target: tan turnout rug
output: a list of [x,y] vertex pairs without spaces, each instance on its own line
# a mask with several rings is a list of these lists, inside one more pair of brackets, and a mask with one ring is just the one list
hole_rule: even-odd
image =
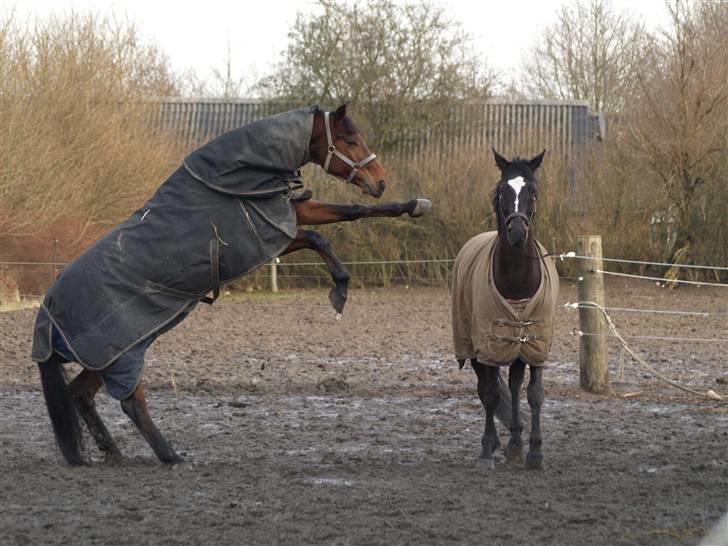
[[[455,260],[452,284],[452,324],[455,354],[459,362],[476,358],[480,363],[496,366],[509,365],[518,358],[532,366],[543,366],[552,342],[555,311],[558,299],[559,281],[553,258],[541,258],[541,282],[537,293],[529,300],[520,304],[509,303],[496,289],[492,272],[493,255],[497,239],[497,231],[492,231],[477,235],[465,244]],[[543,256],[548,252],[537,242],[538,253]]]

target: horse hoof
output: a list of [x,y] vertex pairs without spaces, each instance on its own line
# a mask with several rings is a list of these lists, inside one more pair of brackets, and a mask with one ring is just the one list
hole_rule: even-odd
[[522,448],[518,447],[510,446],[505,446],[504,453],[505,459],[508,463],[517,464],[523,464],[523,452]]
[[543,460],[542,456],[535,457],[531,457],[529,453],[526,459],[526,464],[525,466],[527,470],[543,471],[544,469]]
[[493,458],[485,458],[481,457],[478,459],[478,463],[481,469],[485,471],[491,471],[495,470],[495,462]]
[[165,464],[172,465],[181,464],[186,462],[184,458],[176,454],[172,454],[174,455],[170,457],[165,460],[161,461]]
[[103,461],[106,465],[113,466],[119,466],[123,464],[124,460],[124,456],[120,453],[109,453],[105,454]]
[[416,205],[412,212],[408,214],[412,217],[417,218],[422,216],[428,213],[432,208],[432,202],[427,199],[416,199]]
[[345,289],[341,290],[335,287],[330,290],[329,295],[329,300],[332,305],[338,314],[342,313],[347,300],[347,294]]

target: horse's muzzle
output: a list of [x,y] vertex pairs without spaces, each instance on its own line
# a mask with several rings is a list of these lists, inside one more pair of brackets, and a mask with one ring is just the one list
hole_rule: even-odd
[[368,182],[364,182],[362,190],[364,194],[369,195],[373,197],[378,198],[382,196],[386,187],[384,180],[380,180],[376,183],[371,184]]
[[524,245],[528,237],[529,227],[529,217],[521,212],[514,212],[505,219],[506,234],[508,242],[513,246],[520,247]]

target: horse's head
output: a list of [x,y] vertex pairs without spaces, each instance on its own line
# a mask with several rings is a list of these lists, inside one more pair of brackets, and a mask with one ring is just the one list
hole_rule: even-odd
[[536,211],[536,207],[538,200],[538,187],[537,180],[534,174],[540,165],[546,150],[529,160],[525,160],[517,157],[509,162],[493,148],[496,164],[501,172],[501,177],[493,194],[493,206],[498,222],[498,232],[500,236],[505,235],[510,245],[519,247],[524,246],[528,238],[530,226]]
[[360,132],[354,123],[347,115],[347,105],[342,105],[334,112],[317,112],[314,118],[314,126],[310,146],[310,155],[312,160],[322,166],[325,171],[347,182],[359,186],[363,192],[377,198],[383,194],[385,187],[386,172],[369,149]]

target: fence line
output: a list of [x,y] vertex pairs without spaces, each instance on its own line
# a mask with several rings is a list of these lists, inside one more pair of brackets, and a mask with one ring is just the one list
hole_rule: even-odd
[[[684,264],[660,262],[656,262],[610,258],[601,258],[601,261],[633,264],[640,265],[651,265],[668,267],[683,268],[701,269],[723,271],[728,271],[728,267],[703,265]],[[566,258],[585,259],[594,259],[587,256],[580,256],[572,252],[555,255],[562,259]]]
[[0,267],[5,266],[19,265],[30,266],[65,266],[69,264],[68,262],[6,262],[0,261]]
[[[679,315],[683,315],[700,316],[705,318],[716,317],[728,317],[728,313],[713,313],[697,311],[682,311],[662,310],[631,308],[607,307],[603,307],[609,311],[627,312],[638,313],[660,314]],[[582,308],[583,306],[576,304],[567,304],[564,306],[569,306],[573,308]]]
[[[424,259],[420,260],[383,260],[361,261],[347,261],[341,263],[344,265],[382,265],[405,264],[428,263],[450,263],[454,262],[454,259]],[[277,266],[326,266],[325,262],[277,262]]]
[[[728,271],[728,267],[708,265],[700,265],[645,261],[633,260],[617,258],[601,258],[602,261],[640,265],[651,265],[669,267],[699,269],[723,271]],[[358,261],[354,261],[342,262],[347,265],[374,264],[372,265],[387,264],[412,263],[449,263],[454,262],[454,258],[436,258],[438,259],[404,260]],[[63,266],[68,265],[68,262],[29,262],[7,261],[0,261],[0,266],[11,265],[24,265]],[[567,259],[592,259],[587,256],[580,256],[572,251],[564,253],[550,253],[547,255],[556,257],[562,260]],[[294,266],[325,265],[325,262],[279,262],[279,265]]]
[[[637,339],[659,341],[672,341],[689,342],[712,343],[728,343],[728,339],[720,338],[702,338],[680,337],[668,336],[670,337],[660,336],[628,335],[624,335],[623,338],[630,339]],[[600,336],[601,334],[596,333],[584,332],[580,330],[574,330],[571,334],[580,337],[591,337]],[[615,334],[610,334],[608,337],[616,338]]]
[[689,393],[715,400],[722,400],[724,398],[711,389],[704,393],[684,386],[661,373],[633,351],[631,347],[627,344],[623,336],[619,333],[605,308],[598,303],[591,301],[579,301],[578,304],[595,308],[601,312],[611,333],[617,338],[622,346],[633,358],[636,361],[656,377],[662,381],[674,387]]
[[[444,156],[454,149],[482,150],[494,146],[506,154],[539,152],[544,146],[555,154],[566,158],[572,165],[585,147],[601,131],[597,116],[589,112],[589,104],[584,101],[518,101],[492,99],[484,101],[462,101],[448,104],[446,119],[435,127],[429,125],[418,128],[414,126],[398,134],[384,135],[394,143],[392,151],[397,155],[414,158],[429,154]],[[268,116],[307,105],[285,102],[238,99],[209,100],[178,97],[157,99],[158,107],[151,124],[163,130],[174,130],[185,147],[196,146],[225,132]],[[387,105],[382,105],[382,113],[386,113]]]
[[606,275],[635,278],[640,279],[654,281],[667,284],[670,283],[676,283],[701,286],[707,286],[724,287],[728,288],[728,284],[724,283],[705,282],[676,279],[667,279],[660,277],[655,277],[606,271],[599,269],[595,269],[595,273],[600,273]]

